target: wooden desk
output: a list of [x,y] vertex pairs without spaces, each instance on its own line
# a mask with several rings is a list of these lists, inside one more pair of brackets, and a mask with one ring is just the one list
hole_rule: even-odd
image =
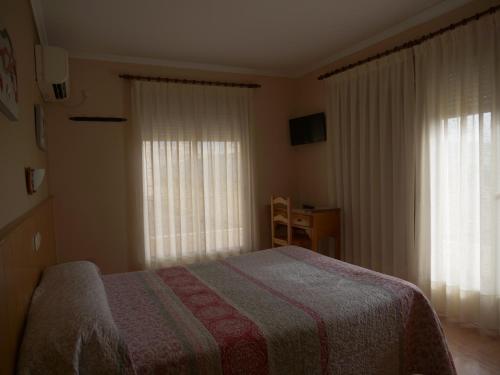
[[[341,209],[321,209],[315,210],[293,209],[289,209],[275,210],[271,212],[272,220],[272,243],[273,247],[277,246],[294,245],[303,247],[318,252],[321,240],[326,240],[333,237],[335,246],[334,255],[335,258],[340,259],[341,255]],[[289,207],[289,199],[284,204]]]
[[340,209],[316,210],[310,210],[292,209],[291,216],[291,221],[292,233],[291,244],[310,249],[314,251],[318,251],[319,241],[333,237],[335,246],[335,250],[334,254],[335,258],[340,259],[341,255],[341,228]]

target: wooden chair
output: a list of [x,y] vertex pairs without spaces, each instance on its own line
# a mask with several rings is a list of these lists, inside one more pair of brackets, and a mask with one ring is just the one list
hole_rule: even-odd
[[272,247],[276,247],[290,245],[292,240],[291,215],[291,203],[289,197],[273,196],[271,198],[271,218],[272,240]]

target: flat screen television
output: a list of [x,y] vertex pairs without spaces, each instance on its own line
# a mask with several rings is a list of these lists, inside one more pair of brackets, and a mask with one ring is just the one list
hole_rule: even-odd
[[310,143],[326,141],[326,128],[325,113],[318,113],[289,120],[289,124],[291,141],[292,146]]

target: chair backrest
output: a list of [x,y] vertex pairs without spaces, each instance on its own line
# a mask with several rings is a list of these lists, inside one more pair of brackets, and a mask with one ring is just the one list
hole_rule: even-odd
[[271,223],[272,243],[272,247],[288,245],[291,244],[291,203],[289,197],[275,196],[271,196]]

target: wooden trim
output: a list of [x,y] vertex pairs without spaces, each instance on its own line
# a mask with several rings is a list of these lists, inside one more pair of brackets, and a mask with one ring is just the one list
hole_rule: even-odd
[[27,219],[34,214],[34,212],[43,207],[49,202],[52,202],[53,198],[54,197],[50,196],[43,201],[18,217],[0,229],[0,245],[2,245],[8,235],[10,234]]
[[187,79],[183,79],[163,77],[155,77],[143,76],[124,74],[120,74],[119,77],[123,79],[130,80],[149,81],[162,82],[166,82],[184,84],[198,85],[215,86],[233,87],[242,88],[259,88],[262,86],[260,84],[252,83],[241,83],[218,81],[197,80]]
[[[0,230],[0,350],[0,374],[14,374],[18,350],[21,343],[25,322],[33,292],[37,285],[41,274],[44,268],[56,263],[55,240],[53,220],[52,198],[48,198],[43,202]],[[38,232],[42,235],[41,245],[37,252],[33,250],[33,235]]]
[[320,75],[317,79],[322,80],[364,64],[381,58],[405,49],[411,48],[435,37],[477,20],[485,16],[495,13],[500,10],[500,5],[495,5],[484,11],[463,19],[455,23],[449,25],[436,31],[426,34],[419,38],[412,40],[388,50],[358,61],[354,63],[346,65],[332,71]]

